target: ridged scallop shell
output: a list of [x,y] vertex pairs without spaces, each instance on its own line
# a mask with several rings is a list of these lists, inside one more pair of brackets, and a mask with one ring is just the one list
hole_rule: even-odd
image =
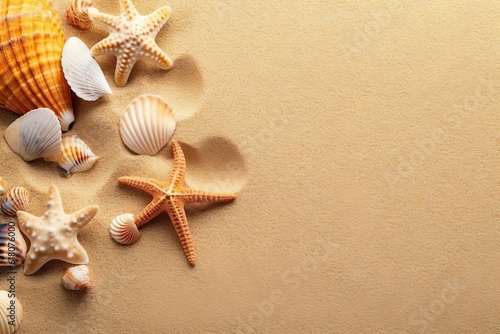
[[7,291],[1,290],[0,293],[0,334],[11,334],[15,332],[19,327],[22,321],[23,317],[23,309],[21,304],[19,300],[11,293]]
[[16,187],[9,190],[6,195],[1,204],[1,211],[5,214],[11,216],[16,216],[16,212],[21,210],[22,211],[28,211],[29,207],[30,199],[30,192],[26,188],[22,187]]
[[134,215],[130,214],[123,214],[118,216],[114,219],[110,225],[110,233],[113,239],[117,242],[121,244],[132,244],[139,240],[141,235],[135,223]]
[[69,24],[73,26],[83,30],[87,30],[91,28],[93,24],[89,17],[88,12],[89,7],[93,6],[92,1],[88,0],[73,0],[71,4],[66,13],[66,19]]
[[78,266],[72,267],[68,269],[62,279],[63,286],[69,290],[87,290],[91,284],[90,280],[89,269],[86,265],[80,265]]
[[40,108],[31,111],[14,121],[4,132],[4,136],[8,144],[13,151],[26,161],[30,161],[39,158],[43,158],[50,161],[59,161],[61,146],[61,129],[57,118],[51,110],[44,108]]
[[158,96],[152,95],[143,95],[132,101],[127,108],[120,121],[120,134],[124,143],[129,149],[138,154],[155,155],[162,148],[166,145],[174,133],[176,124],[173,112],[167,102]]
[[81,98],[88,101],[94,101],[104,95],[108,95],[113,94],[99,65],[95,59],[91,56],[90,51],[83,41],[75,37],[71,37],[66,42],[63,50],[62,63],[64,74],[71,88],[76,95]]
[[0,266],[17,266],[21,265],[24,260],[26,256],[27,250],[27,245],[21,233],[16,224],[11,222],[9,223],[0,224]]
[[0,196],[3,196],[5,193],[5,185],[3,180],[0,176]]
[[44,107],[53,111],[60,121],[62,130],[67,131],[74,120],[70,89],[64,77],[61,64],[62,51],[64,44],[64,37],[58,16],[49,0],[11,0],[1,2],[0,7],[0,108],[6,109],[22,115],[33,109]]
[[83,140],[77,136],[68,136],[62,138],[61,154],[59,164],[63,173],[67,176],[73,174],[87,171],[91,169],[98,159],[98,158],[91,150]]

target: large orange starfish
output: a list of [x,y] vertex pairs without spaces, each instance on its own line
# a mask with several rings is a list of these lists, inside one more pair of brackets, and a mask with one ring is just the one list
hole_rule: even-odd
[[118,183],[138,188],[152,195],[154,199],[139,214],[135,216],[135,224],[138,228],[151,220],[163,212],[166,212],[170,218],[183,247],[185,253],[190,264],[194,266],[196,262],[195,252],[191,237],[184,208],[184,204],[206,202],[223,202],[230,201],[236,198],[236,194],[223,194],[194,190],[183,186],[186,168],[186,161],[182,150],[177,141],[173,140],[171,145],[174,160],[173,167],[167,182],[160,182],[153,179],[138,177],[119,177]]

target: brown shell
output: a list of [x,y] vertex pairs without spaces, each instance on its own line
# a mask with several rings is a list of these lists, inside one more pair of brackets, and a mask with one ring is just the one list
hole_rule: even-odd
[[80,265],[78,266],[72,267],[68,269],[62,279],[63,286],[69,290],[86,290],[91,286],[89,271],[88,267],[85,265]]
[[93,23],[90,19],[88,13],[88,8],[94,5],[91,0],[73,0],[71,4],[66,13],[66,19],[69,24],[73,26],[83,30],[87,30],[91,28]]
[[23,187],[16,187],[9,190],[6,195],[1,204],[1,211],[5,214],[11,216],[16,216],[17,211],[26,211],[29,209],[30,197],[30,192]]
[[[10,266],[12,265],[17,266],[21,265],[24,260],[26,256],[27,250],[27,245],[20,231],[16,225],[12,222],[0,224],[0,266]],[[12,239],[14,239],[15,247],[8,247],[13,244]]]

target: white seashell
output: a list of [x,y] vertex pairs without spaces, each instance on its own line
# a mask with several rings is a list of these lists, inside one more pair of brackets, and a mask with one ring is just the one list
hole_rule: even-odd
[[5,334],[11,334],[15,332],[19,327],[22,321],[23,315],[23,309],[21,304],[19,300],[7,291],[1,290],[0,293],[0,333]]
[[100,67],[96,60],[91,56],[90,51],[83,41],[75,37],[71,37],[66,42],[63,49],[62,58],[62,65],[65,77],[73,91],[79,97],[88,101],[94,101],[104,95],[110,95],[112,92]]
[[110,233],[115,241],[121,244],[132,244],[136,242],[140,237],[140,233],[135,223],[134,215],[130,214],[123,214],[118,216],[114,219],[110,225]]
[[30,193],[26,188],[22,187],[16,187],[9,190],[6,195],[1,204],[1,211],[5,214],[11,216],[16,216],[17,211],[26,211],[29,209]]
[[[27,250],[27,245],[20,231],[14,222],[10,222],[8,223],[0,224],[0,266],[17,266],[21,265],[24,260],[26,256]],[[15,249],[14,252],[12,247],[15,242]]]
[[91,150],[83,140],[77,136],[67,136],[62,138],[61,155],[59,165],[64,174],[68,176],[75,173],[85,172],[91,169],[98,159],[98,158]]
[[4,136],[8,144],[13,151],[26,161],[31,161],[39,158],[43,158],[50,161],[59,161],[61,146],[61,127],[57,118],[53,112],[46,108],[40,108],[31,111],[14,121],[4,132]]
[[63,286],[69,290],[87,290],[91,284],[90,280],[89,269],[86,265],[80,265],[78,266],[72,267],[68,269],[62,279]]
[[5,193],[5,187],[4,189],[5,185],[3,180],[0,176],[0,196],[3,196]]
[[167,102],[160,97],[153,95],[144,95],[137,98],[130,103],[120,121],[120,134],[124,143],[129,149],[138,154],[155,155],[160,149],[166,145],[174,133],[176,124],[173,112]]

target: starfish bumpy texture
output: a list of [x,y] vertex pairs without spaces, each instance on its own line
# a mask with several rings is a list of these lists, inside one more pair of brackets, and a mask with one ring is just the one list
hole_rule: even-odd
[[30,275],[34,273],[50,260],[57,259],[74,264],[87,264],[89,260],[86,251],[80,244],[77,239],[77,235],[80,230],[93,219],[98,210],[98,206],[90,206],[77,211],[71,214],[66,214],[63,209],[61,198],[58,190],[55,185],[51,185],[49,189],[49,200],[47,203],[47,210],[42,217],[37,217],[23,211],[17,211],[18,222],[22,232],[28,237],[31,242],[31,246],[25,260],[24,275]]
[[153,200],[135,218],[135,224],[139,227],[150,221],[161,213],[166,212],[170,218],[183,247],[185,253],[190,264],[194,266],[196,262],[195,251],[191,238],[186,216],[184,209],[184,204],[206,202],[223,202],[230,201],[236,198],[236,194],[223,194],[200,191],[187,188],[183,186],[186,168],[186,161],[180,145],[174,140],[172,142],[172,151],[174,159],[173,164],[173,169],[167,181],[168,182],[160,182],[153,179],[138,177],[120,177],[118,180],[119,183],[137,188],[146,192],[153,196]]
[[112,54],[117,57],[117,61],[115,73],[115,83],[119,86],[125,86],[128,80],[129,75],[135,63],[139,59],[144,59],[149,61],[163,69],[170,69],[173,65],[171,58],[162,51],[155,43],[155,37],[171,15],[171,8],[167,6],[161,7],[154,12],[146,16],[141,16],[136,9],[131,0],[120,0],[120,16],[114,16],[102,13],[93,7],[89,8],[88,12],[90,19],[110,32],[109,36],[95,45],[91,49],[91,55],[96,56],[107,54]]

